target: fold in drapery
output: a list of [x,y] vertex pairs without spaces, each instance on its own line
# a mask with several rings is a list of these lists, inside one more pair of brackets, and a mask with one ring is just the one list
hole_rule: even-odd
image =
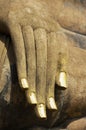
[[6,52],[6,48],[3,42],[0,40],[0,77],[1,79],[2,67],[6,56],[7,50]]
[[[9,64],[8,60],[7,56],[8,58],[7,53],[7,51],[9,42],[9,38],[5,35],[0,34],[0,92],[1,92],[7,81],[6,75],[4,75],[8,72],[6,72],[8,68],[9,68],[7,64]],[[4,69],[3,70],[3,68],[4,68]]]

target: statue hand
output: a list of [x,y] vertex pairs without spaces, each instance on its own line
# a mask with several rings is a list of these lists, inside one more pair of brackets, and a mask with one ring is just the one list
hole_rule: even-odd
[[[54,91],[55,81],[62,86],[66,87],[66,84],[64,79],[66,74],[64,58],[63,52],[64,48],[62,44],[61,44],[62,49],[59,49],[57,38],[57,33],[54,33],[59,30],[60,30],[60,26],[51,18],[49,12],[44,7],[42,11],[42,7],[37,3],[35,3],[35,8],[33,2],[29,2],[25,6],[25,0],[24,1],[24,3],[21,4],[14,1],[11,5],[10,11],[9,11],[7,24],[10,31],[10,34],[12,39],[16,57],[16,60],[18,75],[20,86],[25,89],[27,99],[29,103],[33,104],[37,104],[36,110],[38,115],[42,118],[46,118],[46,106],[50,109],[57,109],[55,102],[54,95]],[[57,68],[57,59],[58,53],[59,55],[59,69]],[[58,76],[58,78],[56,75],[57,69],[59,70]],[[55,75],[57,78],[55,80]]]

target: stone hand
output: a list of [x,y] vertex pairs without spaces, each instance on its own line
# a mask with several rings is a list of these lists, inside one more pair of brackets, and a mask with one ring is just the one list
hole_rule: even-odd
[[[25,91],[28,102],[32,104],[37,104],[36,110],[38,115],[42,118],[46,118],[46,106],[50,109],[57,109],[55,102],[54,95],[54,90],[55,82],[61,86],[66,87],[66,83],[64,79],[66,76],[66,69],[65,50],[66,50],[64,45],[62,45],[63,41],[61,43],[60,40],[61,36],[60,33],[54,33],[56,32],[60,32],[61,29],[57,22],[54,21],[47,10],[46,6],[45,4],[43,8],[39,3],[38,4],[35,0],[35,7],[33,3],[34,1],[30,1],[25,3],[25,0],[21,2],[14,0],[16,1],[11,1],[10,7],[8,15],[6,22],[7,27],[8,26],[9,30],[13,43],[16,59],[17,68],[20,85]],[[58,68],[56,67],[59,66]]]
[[[64,36],[61,32],[52,32],[48,33],[45,29],[41,28],[40,28],[33,30],[34,29],[30,26],[27,26],[23,28],[23,35],[26,52],[27,70],[27,78],[29,85],[29,89],[25,91],[28,102],[32,104],[36,104],[37,102],[36,111],[39,117],[44,118],[46,118],[46,106],[50,109],[57,109],[54,98],[54,92],[55,80],[56,82],[56,83],[63,87],[67,87],[66,83],[66,79],[63,77],[66,76],[66,68],[67,54],[65,54],[65,49],[67,53],[67,46],[65,38],[65,34]],[[64,42],[60,41],[61,37],[63,37],[64,41],[65,44],[63,46],[62,43]],[[59,70],[59,72],[56,71]],[[57,67],[59,66],[60,68]],[[59,55],[60,53],[60,57]],[[61,76],[62,74],[63,76]],[[37,100],[36,98],[37,96]]]

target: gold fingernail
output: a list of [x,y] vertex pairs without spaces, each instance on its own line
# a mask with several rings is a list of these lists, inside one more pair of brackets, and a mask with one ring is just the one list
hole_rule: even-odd
[[57,107],[55,101],[53,97],[50,97],[48,103],[49,101],[48,105],[49,103],[49,108],[52,109],[57,110]]
[[36,97],[35,92],[30,92],[29,95],[29,102],[32,104],[37,104],[37,100]]
[[37,107],[37,115],[41,118],[46,118],[47,117],[46,114],[46,109],[44,104],[38,104]]
[[28,89],[29,88],[27,80],[24,78],[23,77],[20,81],[20,84],[23,89]]
[[67,88],[67,80],[66,73],[64,72],[60,72],[59,79],[60,86],[65,87],[63,88]]

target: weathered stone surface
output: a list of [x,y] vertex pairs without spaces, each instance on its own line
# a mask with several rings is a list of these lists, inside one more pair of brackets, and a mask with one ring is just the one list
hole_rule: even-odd
[[[9,78],[11,77],[7,76],[8,80],[5,87],[4,85],[0,95],[0,127],[8,127],[6,126],[13,127],[29,127],[34,125],[34,126],[38,125],[47,126],[49,127],[55,124],[56,124],[58,127],[60,123],[65,124],[62,122],[66,122],[66,120],[71,120],[69,119],[81,117],[86,115],[86,88],[85,90],[86,86],[86,65],[85,67],[86,59],[86,50],[80,49],[76,47],[70,47],[69,45],[69,54],[68,73],[68,88],[65,90],[59,90],[59,87],[56,86],[56,100],[58,107],[58,111],[54,112],[48,110],[48,116],[47,120],[44,121],[37,118],[34,112],[34,110],[35,106],[30,106],[26,101],[24,94],[19,87],[17,80],[16,74],[14,75],[12,74],[16,73],[15,65],[14,67],[12,64],[11,69],[11,71],[13,83],[15,85],[12,85]],[[9,64],[8,63],[8,61],[6,59],[5,65]],[[9,71],[6,72],[7,75],[7,72],[10,74],[10,69],[9,67]],[[3,68],[3,72],[5,68]],[[78,64],[78,68],[77,66]]]
[[[15,61],[14,55],[10,53],[10,50],[7,51],[7,55],[4,63],[2,68],[2,72],[0,71],[1,76],[0,87],[0,128],[4,127],[16,128],[20,128],[37,126],[50,127],[54,126],[61,127],[65,127],[71,120],[75,118],[86,117],[86,49],[86,36],[85,38],[86,30],[86,16],[85,18],[86,10],[86,5],[85,1],[61,0],[60,1],[54,0],[55,1],[49,0],[45,1],[39,0],[22,0],[6,1],[0,0],[0,33],[9,34],[11,36],[13,43],[16,57]],[[35,113],[35,106],[28,104],[26,100],[25,92],[20,89],[18,79],[21,78],[20,73],[24,71],[25,75],[25,63],[26,65],[25,56],[25,50],[23,40],[24,40],[22,35],[23,27],[27,27],[27,25],[32,26],[33,30],[38,29],[36,28],[41,28],[45,29],[47,33],[52,32],[57,32],[61,31],[61,34],[65,34],[59,37],[59,43],[66,41],[68,45],[69,52],[68,56],[69,56],[68,64],[67,68],[68,68],[67,74],[68,84],[68,88],[65,90],[61,90],[59,86],[56,85],[55,96],[56,94],[56,103],[58,107],[58,111],[47,110],[47,114],[48,116],[46,120],[42,120],[37,117]],[[73,126],[82,129],[77,127],[78,123],[82,124],[82,119],[80,123],[80,120],[69,124],[68,127],[69,130],[73,129],[74,130]],[[15,65],[17,61],[18,78],[17,76],[16,68]],[[64,49],[64,43],[62,47]],[[23,60],[24,64],[21,64]],[[4,52],[1,50],[2,54]],[[59,127],[55,129],[60,129]],[[67,51],[65,48],[65,52]],[[85,125],[83,129],[86,127]],[[86,122],[86,120],[83,121]],[[22,59],[21,57],[22,54]],[[40,129],[42,128],[37,128]]]

